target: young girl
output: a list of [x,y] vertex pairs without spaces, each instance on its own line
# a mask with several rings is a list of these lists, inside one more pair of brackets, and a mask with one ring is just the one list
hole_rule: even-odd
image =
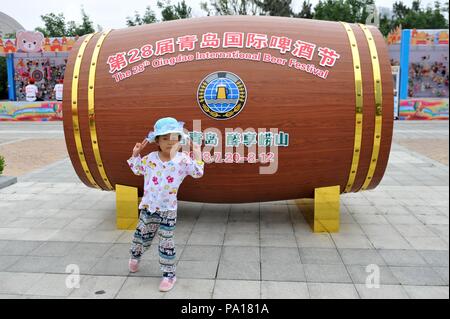
[[[135,175],[144,175],[144,193],[139,207],[140,211],[139,222],[135,232],[130,250],[129,271],[134,272],[138,271],[139,262],[143,254],[149,247],[157,231],[159,238],[159,246],[160,268],[164,274],[159,287],[160,291],[169,291],[176,282],[175,269],[175,260],[176,252],[173,237],[173,233],[176,224],[177,210],[177,195],[178,189],[184,178],[189,175],[195,178],[203,177],[204,163],[201,159],[200,145],[193,144],[194,161],[186,153],[178,152],[181,138],[186,136],[183,131],[184,122],[179,122],[173,118],[167,117],[158,120],[155,124],[154,129],[142,143],[136,143],[131,157],[127,162]],[[148,142],[155,142],[160,149],[141,158],[140,153]]]

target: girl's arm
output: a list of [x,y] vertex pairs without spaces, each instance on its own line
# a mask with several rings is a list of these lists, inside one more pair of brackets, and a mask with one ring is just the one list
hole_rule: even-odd
[[140,153],[147,144],[148,142],[145,138],[142,143],[136,143],[135,147],[133,149],[132,157],[127,160],[127,162],[129,166],[135,175],[144,175],[145,171],[146,160],[146,156],[143,158],[141,158]]
[[136,155],[138,156],[133,156],[128,159],[127,162],[131,170],[132,170],[135,175],[144,175],[145,171],[145,166],[144,161],[145,157],[143,158],[142,159],[140,155]]
[[189,175],[193,177],[194,178],[199,178],[203,176],[204,172],[204,163],[202,160],[201,150],[200,145],[193,143],[189,139],[189,144],[191,145],[193,144],[193,150],[194,155],[195,159],[192,159],[188,156],[186,163],[187,167],[187,175]]
[[203,176],[204,172],[204,162],[201,160],[196,160],[189,158],[186,161],[186,169],[187,175],[189,175],[193,177],[194,178],[199,178]]

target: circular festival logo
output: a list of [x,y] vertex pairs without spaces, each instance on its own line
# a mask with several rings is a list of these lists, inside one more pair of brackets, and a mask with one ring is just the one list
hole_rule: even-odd
[[245,104],[247,96],[246,88],[242,80],[238,76],[233,73],[225,71],[218,71],[210,74],[203,79],[199,86],[197,94],[197,100],[202,111],[211,118],[219,120],[225,120],[230,119],[237,115],[243,108]]

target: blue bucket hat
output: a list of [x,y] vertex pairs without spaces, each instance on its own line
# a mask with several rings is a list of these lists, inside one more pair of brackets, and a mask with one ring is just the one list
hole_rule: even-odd
[[154,142],[156,137],[159,136],[171,133],[177,133],[181,135],[182,139],[186,139],[189,135],[185,134],[183,130],[184,122],[178,121],[175,118],[169,117],[158,119],[154,126],[154,131],[149,132],[148,137],[146,138],[150,143]]

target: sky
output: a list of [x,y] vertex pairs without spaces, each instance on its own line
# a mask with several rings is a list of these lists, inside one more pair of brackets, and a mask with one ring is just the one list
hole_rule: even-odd
[[[107,0],[71,0],[67,1],[61,0],[22,0],[19,7],[15,1],[1,0],[0,11],[14,18],[27,30],[33,30],[39,26],[44,26],[40,16],[49,13],[63,13],[67,21],[73,20],[80,24],[81,20],[81,7],[83,6],[86,12],[94,23],[95,29],[99,25],[104,29],[112,28],[117,29],[126,27],[126,16],[133,16],[136,10],[142,15],[145,11],[145,9],[149,4],[155,12],[159,11],[156,5],[157,0],[133,0],[129,1]],[[205,16],[204,12],[200,8],[200,3],[206,0],[186,0],[186,2],[192,9],[192,13],[194,17]],[[377,7],[386,7],[391,8],[394,1],[382,0],[376,0]],[[292,0],[294,12],[298,12],[301,8],[302,0]],[[432,5],[435,0],[421,0],[422,6]],[[412,0],[402,0],[406,4],[410,6]],[[310,0],[314,7],[318,0]],[[172,4],[178,2],[178,0],[172,0]],[[446,1],[440,0],[441,4]]]

